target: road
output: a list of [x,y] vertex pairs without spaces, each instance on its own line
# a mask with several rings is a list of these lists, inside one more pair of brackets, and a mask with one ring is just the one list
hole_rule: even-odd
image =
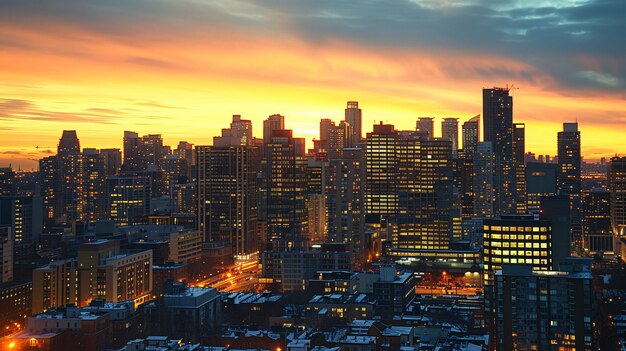
[[241,262],[231,266],[227,271],[211,277],[205,280],[194,283],[192,286],[207,287],[212,287],[221,292],[254,291],[258,282],[258,261],[251,261],[249,262]]

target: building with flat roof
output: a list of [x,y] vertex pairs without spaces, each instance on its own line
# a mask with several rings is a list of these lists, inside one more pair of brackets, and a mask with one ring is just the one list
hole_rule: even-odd
[[376,306],[378,312],[383,318],[402,313],[405,307],[411,302],[415,295],[415,280],[413,272],[408,272],[397,274],[395,266],[389,265],[380,268],[380,278],[373,283],[373,296],[377,303]]
[[186,282],[170,282],[166,288],[163,296],[145,306],[146,320],[146,328],[148,333],[166,335],[187,340],[198,341],[204,336],[206,336],[220,324],[221,297],[214,288],[189,287]]
[[586,261],[586,264],[565,264],[566,271],[534,271],[532,265],[506,265],[495,273],[494,289],[496,320],[494,332],[497,350],[595,350],[595,342],[593,324],[593,299],[591,264],[590,259],[576,259]]

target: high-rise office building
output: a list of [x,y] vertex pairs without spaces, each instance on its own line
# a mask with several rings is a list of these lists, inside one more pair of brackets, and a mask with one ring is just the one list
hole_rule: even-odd
[[494,158],[493,188],[494,192],[493,214],[495,215],[516,213],[515,180],[516,180],[515,167],[515,161],[513,153],[513,100],[508,88],[493,88],[491,89],[483,89],[483,118],[484,140],[492,143],[492,147]]
[[452,141],[452,158],[457,159],[458,155],[459,141],[458,118],[445,118],[442,122],[442,138]]
[[14,194],[15,182],[15,173],[11,167],[0,167],[0,196],[6,196]]
[[352,133],[350,125],[344,121],[341,121],[337,126],[333,125],[329,128],[328,132],[327,151],[328,159],[343,159],[343,152],[344,148],[348,147],[350,142],[350,137]]
[[369,221],[394,220],[396,215],[398,199],[397,195],[396,168],[396,153],[398,134],[393,125],[385,124],[382,123],[374,125],[372,133],[367,133],[365,159],[366,157],[366,183],[365,199],[366,207],[366,213]]
[[583,222],[584,250],[592,254],[607,252],[614,252],[614,237],[611,228],[611,192],[604,188],[594,188],[583,194]]
[[185,141],[180,141],[175,151],[179,158],[184,159],[187,164],[187,173],[186,175],[188,180],[192,180],[195,176],[194,168],[196,164],[194,152],[193,148],[193,144]]
[[347,101],[347,107],[345,110],[345,120],[349,125],[351,127],[350,134],[348,138],[348,145],[351,147],[358,147],[362,139],[362,110],[359,108],[358,101]]
[[320,144],[321,150],[317,150],[318,153],[325,151],[328,159],[341,159],[343,155],[343,149],[351,145],[351,138],[355,137],[352,132],[352,126],[345,121],[341,121],[337,126],[331,119],[322,119],[320,122]]
[[124,161],[122,169],[126,175],[134,175],[148,171],[149,165],[153,165],[156,171],[160,171],[163,159],[167,153],[167,149],[164,147],[162,138],[160,134],[150,134],[139,137],[136,132],[124,131]]
[[611,225],[614,236],[622,237],[626,236],[626,157],[616,157],[611,158],[609,170],[609,181],[611,214]]
[[397,143],[395,180],[398,201],[395,222],[397,226],[397,233],[393,234],[392,241],[395,247],[400,249],[429,250],[448,249],[452,234],[453,185],[452,142],[447,139],[425,139],[415,132],[399,132]]
[[319,123],[320,128],[319,133],[320,140],[323,148],[327,148],[330,134],[330,128],[336,125],[335,124],[331,119],[325,118],[320,120],[320,125]]
[[121,226],[147,224],[147,218],[150,213],[151,183],[150,178],[146,176],[136,176],[132,177],[107,177],[106,182],[107,214],[108,218],[114,221],[116,225]]
[[526,165],[526,183],[527,205],[527,210],[530,212],[538,212],[540,209],[540,203],[541,197],[548,196],[553,196],[557,194],[556,178],[557,176],[557,164],[551,163],[529,162]]
[[307,195],[307,207],[308,229],[308,240],[312,243],[319,243],[327,241],[327,230],[326,226],[327,220],[326,199],[325,195],[312,193]]
[[43,229],[43,205],[42,198],[38,196],[0,196],[0,225],[10,225],[13,229],[13,236],[16,243],[19,244],[23,242],[30,243],[37,240]]
[[513,147],[512,145],[515,173],[515,186],[514,190],[515,196],[516,213],[523,214],[527,212],[527,193],[525,155],[525,124],[521,123],[514,123],[513,126]]
[[462,137],[463,147],[460,151],[458,162],[457,160],[458,187],[460,195],[461,207],[461,212],[462,218],[466,220],[475,216],[474,207],[474,178],[475,176],[473,164],[479,141],[480,132],[479,125],[479,116],[475,116],[462,124]]
[[263,121],[263,143],[266,144],[270,142],[274,131],[279,130],[285,130],[285,125],[284,116],[277,114],[273,114],[275,115],[270,115],[267,119]]
[[233,115],[231,123],[229,128],[223,128],[221,136],[215,137],[220,145],[246,145],[251,146],[253,143],[252,127],[252,123],[250,120],[242,119],[240,115]]
[[291,130],[274,130],[270,139],[265,145],[265,153],[262,166],[266,178],[265,185],[267,220],[267,236],[277,250],[296,251],[304,249],[307,245],[307,235],[308,227],[306,201],[307,189],[306,181],[307,161],[304,150],[304,139],[294,138]]
[[496,311],[495,335],[496,349],[504,351],[521,350],[593,350],[597,349],[593,324],[594,316],[594,296],[590,263],[583,264],[575,261],[588,259],[570,259],[574,264],[562,264],[560,270],[550,271],[533,271],[532,265],[506,265],[495,274],[494,306]]
[[363,267],[367,259],[365,247],[365,162],[363,150],[358,148],[344,149],[344,159],[330,161],[329,180],[326,187],[328,222],[328,239],[332,242],[349,242],[355,267]]
[[174,189],[177,185],[187,183],[189,180],[187,176],[189,167],[186,159],[180,158],[180,156],[176,154],[169,154],[164,157],[162,161],[162,167],[160,181],[161,185],[166,196],[171,197]]
[[[94,149],[89,149],[85,148],[82,153],[75,157],[74,169],[71,169],[70,177],[74,176],[78,183],[70,184],[66,190],[72,189],[72,186],[76,186],[78,191],[76,193],[77,196],[76,203],[71,205],[69,212],[71,215],[67,220],[78,220],[91,222],[106,218],[105,179],[105,169],[104,158]],[[74,193],[72,190],[68,193]],[[75,214],[71,213],[75,210]]]
[[[256,230],[258,217],[257,176],[260,169],[260,150],[252,144],[245,131],[250,129],[236,130],[224,129],[221,137],[215,137],[213,146],[196,146],[196,156],[198,171],[197,181],[198,201],[198,227],[207,242],[224,242],[230,245],[234,256],[245,256],[257,251]],[[240,132],[240,137],[232,138]],[[240,118],[232,123],[241,122]]]
[[427,137],[425,138],[434,138],[434,118],[432,117],[419,117],[417,122],[416,125],[416,130],[422,133]]
[[48,227],[56,222],[60,222],[62,210],[60,191],[61,193],[60,181],[61,183],[58,165],[59,161],[57,156],[49,156],[39,160],[39,170],[41,181],[41,188],[44,210],[44,223],[45,227]]
[[106,176],[114,176],[118,175],[121,169],[122,163],[122,157],[120,149],[113,148],[111,149],[101,149],[100,152],[104,160],[105,168],[105,172]]
[[530,264],[534,270],[543,271],[549,271],[552,267],[552,233],[551,222],[546,220],[534,220],[533,215],[502,215],[496,218],[487,219],[483,220],[483,260],[484,264],[483,279],[485,298],[485,309],[488,325],[492,326],[495,321],[496,306],[494,304],[494,283],[493,278],[496,271],[502,269],[503,264]]
[[85,149],[80,154],[78,139],[74,131],[64,131],[58,149],[58,155],[45,158],[40,161],[40,171],[46,223],[48,225],[65,222],[82,221],[93,221],[105,218],[105,203],[104,192],[105,166],[103,156],[94,149]]
[[570,197],[571,219],[571,240],[573,253],[577,254],[581,254],[583,241],[582,234],[582,213],[581,190],[581,141],[577,123],[563,123],[563,131],[558,132],[558,162],[557,185],[560,194],[566,195]]
[[484,242],[484,267],[485,275],[490,274],[497,269],[501,269],[502,264],[532,264],[535,270],[550,270],[552,266],[552,226],[549,220],[535,220],[532,215],[503,215],[496,218],[483,220]]
[[468,220],[474,217],[474,169],[473,160],[466,157],[462,148],[459,152],[459,159],[457,159],[455,164],[456,168],[455,171],[456,185],[459,193],[461,213],[462,219]]
[[474,155],[476,151],[478,142],[480,141],[480,130],[479,126],[480,116],[476,116],[463,123],[462,128],[462,139],[463,145],[462,145],[465,158],[472,160]]
[[160,170],[164,156],[167,155],[163,143],[162,136],[159,134],[148,134],[150,135],[145,135],[141,138],[141,142],[139,152],[140,161],[139,162],[140,170],[144,170],[148,168],[148,165],[155,165],[157,170]]
[[325,195],[326,189],[329,173],[329,160],[321,160],[312,155],[307,155],[307,171],[306,175],[307,181],[307,194],[320,194]]
[[550,222],[552,230],[551,237],[552,259],[553,269],[558,269],[558,265],[561,260],[571,255],[571,240],[570,236],[571,220],[571,210],[569,206],[569,197],[565,195],[541,196],[540,203],[539,218]]
[[484,218],[490,218],[494,216],[494,201],[495,195],[493,174],[495,170],[495,159],[491,142],[479,142],[473,159],[473,194],[474,216]]
[[124,131],[123,144],[123,163],[122,167],[125,172],[133,172],[140,171],[140,163],[139,165],[141,139],[139,137],[138,133],[130,131]]
[[14,246],[15,242],[11,227],[4,225],[0,225],[0,283],[9,282],[13,280]]
[[64,156],[73,155],[80,153],[80,144],[75,130],[64,130],[61,138],[58,145],[57,154],[62,157]]

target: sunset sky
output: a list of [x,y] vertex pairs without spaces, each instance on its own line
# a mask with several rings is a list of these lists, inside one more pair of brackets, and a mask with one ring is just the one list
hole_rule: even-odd
[[584,156],[590,160],[626,151],[626,0],[508,0],[496,1],[462,0],[278,0],[258,1],[236,0],[202,0],[0,1],[0,164],[36,168],[36,160],[55,150],[63,129],[76,129],[83,147],[122,147],[123,130],[132,130],[142,134],[162,134],[166,143],[174,146],[181,140],[208,145],[221,128],[227,127],[233,113],[252,120],[255,136],[262,133],[262,120],[275,113],[285,114],[287,127],[309,140],[318,135],[319,118],[342,119],[346,101],[358,100],[363,110],[363,127],[368,132],[375,121],[393,123],[400,129],[414,129],[418,116],[437,116],[437,135],[442,117],[459,117],[462,122],[482,112],[481,88],[514,84],[514,121],[526,123],[528,152],[556,154],[556,136],[562,122],[579,120]]

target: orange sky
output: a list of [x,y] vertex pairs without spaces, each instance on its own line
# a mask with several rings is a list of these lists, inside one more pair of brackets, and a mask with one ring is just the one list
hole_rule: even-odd
[[[121,147],[123,130],[132,130],[142,134],[163,134],[166,143],[174,146],[181,140],[207,145],[230,121],[232,113],[252,120],[255,136],[262,132],[261,121],[272,113],[285,114],[287,127],[310,140],[318,135],[319,118],[342,119],[346,100],[358,100],[363,111],[364,130],[369,131],[374,122],[383,121],[394,124],[400,129],[413,129],[418,116],[436,116],[436,135],[442,117],[459,117],[461,122],[481,112],[481,88],[514,84],[514,121],[526,123],[527,151],[553,155],[556,151],[556,134],[562,122],[578,120],[582,134],[583,155],[590,160],[625,152],[626,146],[623,129],[625,114],[623,93],[581,88],[570,89],[540,67],[511,56],[441,47],[419,50],[401,45],[373,45],[340,37],[311,40],[289,31],[272,30],[271,34],[233,25],[215,24],[201,30],[176,23],[159,26],[144,18],[121,34],[111,33],[80,23],[33,15],[30,23],[0,21],[0,38],[10,38],[10,43],[0,42],[0,167],[12,162],[14,167],[34,168],[49,146],[53,152],[63,129],[76,129],[82,146],[100,148]],[[591,68],[598,63],[592,59],[581,56],[575,58]],[[484,76],[479,72],[495,72]]]

